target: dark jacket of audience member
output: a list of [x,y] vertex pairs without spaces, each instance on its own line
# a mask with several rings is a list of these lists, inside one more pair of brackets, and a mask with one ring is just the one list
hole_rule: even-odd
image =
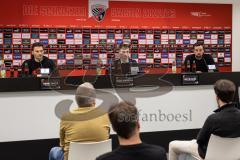
[[226,137],[231,138],[240,137],[240,110],[236,107],[234,103],[232,103],[236,89],[236,86],[231,81],[227,80],[221,80],[217,81],[214,87],[215,92],[217,96],[218,105],[220,106],[219,102],[220,100],[223,105],[216,110],[215,110],[213,114],[208,117],[199,133],[197,138],[198,148],[199,155],[203,158],[205,158],[206,153],[208,144],[211,134],[213,134],[222,137]]

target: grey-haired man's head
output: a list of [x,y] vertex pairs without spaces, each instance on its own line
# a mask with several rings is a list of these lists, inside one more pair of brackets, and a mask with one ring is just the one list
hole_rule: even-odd
[[78,105],[78,107],[90,107],[95,105],[96,93],[96,91],[94,87],[91,83],[87,82],[84,83],[78,86],[77,90],[76,91],[75,98],[76,102]]

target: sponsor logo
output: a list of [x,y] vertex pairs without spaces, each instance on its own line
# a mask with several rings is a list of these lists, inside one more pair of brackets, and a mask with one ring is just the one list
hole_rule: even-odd
[[105,16],[107,7],[104,5],[98,4],[93,5],[91,7],[91,11],[93,16],[95,20],[99,22],[103,20]]
[[202,17],[206,17],[213,16],[205,12],[200,12],[202,11],[198,12],[193,11],[195,12],[190,12],[190,13],[192,16],[201,18]]

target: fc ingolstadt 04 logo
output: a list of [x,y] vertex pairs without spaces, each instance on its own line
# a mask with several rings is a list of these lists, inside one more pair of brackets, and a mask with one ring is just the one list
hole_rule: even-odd
[[98,4],[93,5],[91,6],[91,10],[95,20],[99,22],[103,20],[105,16],[107,7],[104,5]]

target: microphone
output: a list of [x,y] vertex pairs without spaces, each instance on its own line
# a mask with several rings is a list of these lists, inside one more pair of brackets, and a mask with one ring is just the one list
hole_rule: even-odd
[[40,64],[40,68],[44,68],[41,60]]
[[208,71],[208,66],[204,57],[202,57],[204,61],[205,65],[207,68]]

